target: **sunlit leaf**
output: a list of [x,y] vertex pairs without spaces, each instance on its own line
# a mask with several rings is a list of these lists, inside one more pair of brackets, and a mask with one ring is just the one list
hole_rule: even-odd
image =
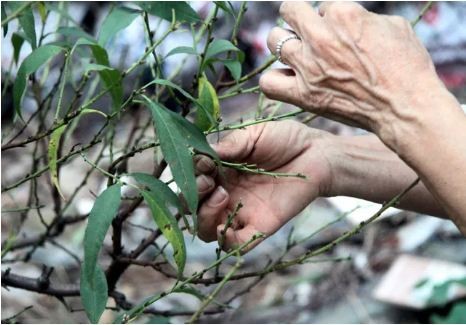
[[47,11],[48,11],[46,6],[45,5],[44,1],[39,1],[38,3],[37,1],[37,6],[39,14],[41,18],[42,23],[44,24],[46,20],[47,15]]
[[183,235],[176,221],[162,202],[158,201],[157,194],[149,191],[140,191],[150,209],[154,220],[161,231],[173,248],[173,254],[178,270],[178,275],[181,276],[184,270],[186,259],[186,249]]
[[35,49],[29,56],[25,58],[21,65],[19,69],[14,83],[13,92],[14,106],[16,114],[22,119],[21,108],[21,104],[25,91],[28,79],[30,74],[34,73],[37,69],[50,59],[59,53],[64,49],[58,46],[50,45],[44,45]]
[[[209,115],[212,116],[216,122],[220,116],[220,106],[218,98],[215,90],[208,80],[204,75],[203,77],[199,78],[198,93],[198,100],[201,105],[206,108]],[[197,110],[196,115],[196,126],[204,131],[208,131],[216,125],[211,122],[211,120],[204,110]]]
[[66,129],[66,125],[63,125],[52,132],[48,147],[48,161],[52,184],[56,187],[60,195],[64,200],[64,196],[60,188],[58,174],[57,162],[58,156],[58,152],[61,136]]

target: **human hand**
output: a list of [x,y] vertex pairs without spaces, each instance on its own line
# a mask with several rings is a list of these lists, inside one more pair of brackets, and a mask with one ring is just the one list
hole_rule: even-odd
[[[305,109],[351,125],[356,125],[375,132],[391,149],[396,151],[399,140],[414,133],[412,125],[427,124],[419,120],[428,115],[433,116],[437,114],[437,108],[433,101],[439,97],[450,96],[437,76],[429,55],[414,33],[409,22],[402,17],[379,15],[367,11],[360,4],[345,2],[324,2],[317,13],[309,4],[302,2],[284,2],[280,9],[281,16],[294,30],[301,40],[290,40],[284,43],[281,52],[282,60],[292,69],[273,69],[263,75],[260,81],[261,88],[268,97],[292,103]],[[290,31],[277,27],[269,33],[268,44],[271,51],[276,54],[276,46],[279,41],[290,35]]]
[[[199,228],[198,236],[205,241],[212,241],[220,238],[228,216],[236,207],[240,201],[243,206],[234,217],[232,226],[225,234],[223,249],[227,250],[246,242],[259,232],[269,236],[302,210],[313,200],[326,192],[330,177],[330,169],[324,150],[327,146],[327,139],[333,136],[323,131],[311,129],[300,123],[292,121],[283,121],[260,124],[234,131],[213,147],[223,161],[253,164],[270,172],[289,173],[300,173],[305,175],[306,179],[294,177],[282,177],[276,178],[266,175],[260,175],[242,172],[229,168],[224,169],[225,178],[221,177],[214,162],[206,156],[196,156],[196,170],[201,175],[197,177],[198,191],[202,201],[198,212]],[[257,241],[245,250],[248,250],[257,245]]]

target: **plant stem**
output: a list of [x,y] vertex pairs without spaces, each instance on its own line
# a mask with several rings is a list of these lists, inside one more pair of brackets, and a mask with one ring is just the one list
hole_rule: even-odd
[[424,6],[419,14],[411,23],[412,27],[415,27],[423,17],[431,8],[433,4],[433,1],[428,1],[426,5]]
[[243,261],[239,255],[238,254],[236,263],[225,276],[222,281],[218,284],[214,291],[204,300],[200,308],[196,311],[191,318],[187,323],[193,323],[197,321],[204,311],[212,301],[219,293],[225,285],[238,269],[242,265]]
[[10,21],[16,18],[25,10],[30,6],[34,3],[33,2],[29,2],[24,4],[20,7],[14,12],[9,16],[6,18],[1,22],[1,26],[3,27]]
[[[191,276],[187,278],[183,281],[178,283],[167,293],[164,292],[151,297],[145,300],[145,302],[140,305],[136,306],[130,310],[128,314],[123,314],[121,319],[123,323],[128,323],[134,320],[143,313],[146,308],[155,302],[169,294],[172,293],[181,288],[195,279],[200,277],[206,272],[215,267],[229,257],[234,256],[232,255],[240,254],[242,250],[258,239],[265,237],[262,233],[257,233],[249,240],[235,249],[225,255],[220,259],[214,262],[206,268],[201,272],[196,272]],[[116,321],[120,321],[119,317]]]
[[220,161],[223,167],[224,166],[230,168],[235,169],[239,171],[249,173],[270,176],[275,178],[284,177],[295,177],[304,179],[308,179],[307,178],[304,174],[298,173],[290,173],[274,172],[270,172],[265,170],[261,168],[257,168],[257,167],[253,165],[249,165],[241,163],[233,163],[224,161]]

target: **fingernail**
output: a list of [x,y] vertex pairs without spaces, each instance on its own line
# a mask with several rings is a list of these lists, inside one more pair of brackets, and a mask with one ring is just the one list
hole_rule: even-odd
[[211,197],[209,201],[209,205],[214,206],[216,206],[223,202],[227,196],[227,193],[225,189],[221,186],[219,186],[214,192]]
[[197,188],[200,193],[206,192],[207,191],[215,185],[215,183],[213,179],[204,175],[201,175],[196,178],[196,180]]
[[209,158],[205,157],[201,157],[196,163],[196,169],[201,173],[210,173],[213,169],[214,171],[215,166],[214,162]]

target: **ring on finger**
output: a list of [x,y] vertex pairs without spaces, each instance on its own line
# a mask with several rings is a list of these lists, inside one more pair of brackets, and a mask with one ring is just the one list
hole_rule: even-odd
[[278,61],[284,64],[286,63],[282,60],[282,56],[281,51],[283,47],[286,42],[294,39],[299,40],[301,39],[295,34],[291,34],[287,36],[278,41],[276,45],[276,54]]

